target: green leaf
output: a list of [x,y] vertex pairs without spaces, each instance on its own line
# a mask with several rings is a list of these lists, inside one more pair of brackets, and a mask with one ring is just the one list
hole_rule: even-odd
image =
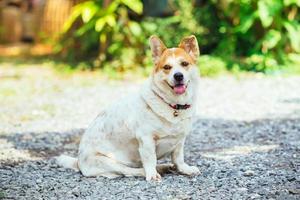
[[268,49],[272,49],[273,48],[277,45],[281,38],[281,36],[280,32],[273,29],[271,29],[266,35],[263,40],[263,46]]
[[116,24],[116,19],[114,15],[115,14],[112,14],[105,16],[105,19],[106,23],[112,27],[114,27]]
[[63,26],[63,30],[61,31],[64,33],[68,31],[71,27],[72,25],[78,18],[82,13],[83,8],[84,10],[84,6],[83,4],[79,4],[73,8],[71,14],[65,22]]
[[295,4],[300,7],[300,0],[284,0],[284,4],[285,6],[289,6],[293,4]]
[[143,5],[141,1],[139,0],[122,0],[122,3],[127,6],[132,10],[138,14],[142,14],[143,9]]
[[289,53],[288,55],[288,59],[293,62],[299,64],[300,64],[300,54],[294,53]]
[[84,8],[82,11],[82,19],[84,23],[85,23],[89,22],[94,15],[95,15],[98,10],[97,6],[96,5],[91,3],[91,4],[85,7]]
[[286,29],[287,30],[290,41],[292,47],[296,52],[300,52],[300,25],[294,22],[285,21],[284,26]]
[[79,29],[75,31],[76,36],[81,36],[87,32],[88,31],[92,29],[93,29],[94,25],[94,23],[87,23],[85,24],[79,28]]
[[237,26],[235,30],[238,32],[245,33],[250,29],[254,22],[258,14],[259,13],[255,12],[254,13],[250,15],[244,16],[241,17],[240,25],[238,26]]
[[268,6],[265,1],[259,1],[258,4],[259,17],[260,17],[262,24],[265,27],[267,27],[271,25],[273,21],[273,17],[271,16],[269,11]]
[[100,18],[96,21],[95,26],[95,30],[98,32],[102,31],[103,27],[105,26],[106,22],[104,18]]
[[113,1],[112,4],[111,2],[107,8],[105,8],[106,14],[108,14],[116,12],[117,8],[120,6],[120,2],[118,1]]
[[142,31],[141,27],[140,26],[137,22],[131,21],[129,23],[129,28],[133,35],[137,36],[141,35]]
[[104,33],[102,33],[101,35],[100,33],[99,40],[101,43],[105,43],[107,40],[107,35]]
[[282,8],[282,2],[277,0],[259,0],[258,3],[258,13],[261,20],[262,24],[265,28],[270,26],[272,24],[274,17],[278,15]]

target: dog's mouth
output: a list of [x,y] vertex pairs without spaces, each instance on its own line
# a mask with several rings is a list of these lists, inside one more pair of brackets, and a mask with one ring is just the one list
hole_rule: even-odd
[[181,95],[181,94],[185,93],[187,87],[188,86],[182,83],[178,83],[173,86],[171,85],[166,81],[166,82],[169,86],[177,95]]

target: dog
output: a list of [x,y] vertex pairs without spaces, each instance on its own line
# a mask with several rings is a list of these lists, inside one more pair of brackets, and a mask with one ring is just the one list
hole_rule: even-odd
[[[182,39],[178,47],[174,48],[167,48],[161,40],[156,36],[151,36],[149,40],[155,69],[137,94],[131,95],[126,98],[120,100],[111,106],[103,110],[86,130],[82,137],[79,148],[78,158],[62,155],[57,158],[57,163],[61,166],[78,170],[85,176],[101,176],[112,178],[123,176],[141,176],[145,177],[147,181],[160,181],[161,177],[160,172],[169,169],[177,170],[179,173],[191,176],[201,173],[196,166],[189,166],[184,160],[184,146],[185,140],[192,127],[192,119],[195,114],[197,98],[197,91],[199,79],[199,73],[196,64],[200,53],[196,37],[193,35]],[[157,165],[157,160],[168,155],[171,155],[172,164]]]

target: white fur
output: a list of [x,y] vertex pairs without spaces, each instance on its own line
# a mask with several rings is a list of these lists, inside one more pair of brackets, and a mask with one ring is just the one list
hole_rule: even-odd
[[58,165],[63,166],[67,168],[70,168],[76,171],[80,170],[79,169],[77,163],[78,165],[77,160],[78,159],[69,156],[63,155],[59,155],[61,156],[56,157],[56,161]]
[[[165,75],[161,72],[155,73],[148,79],[139,92],[124,99],[120,99],[116,103],[102,111],[88,128],[84,134],[80,143],[78,159],[63,156],[59,157],[58,163],[64,167],[73,168],[77,166],[84,176],[102,176],[113,178],[121,175],[130,176],[145,176],[147,180],[160,180],[160,175],[157,171],[157,160],[167,155],[171,155],[173,163],[179,172],[187,175],[198,174],[199,168],[187,165],[184,161],[183,149],[186,136],[191,131],[192,119],[196,109],[196,94],[198,82],[198,72],[196,67],[191,67],[184,72],[185,80],[187,84],[187,88],[185,93],[181,95],[176,95],[165,82],[174,74]],[[166,101],[173,104],[190,104],[191,108],[184,110],[180,110],[177,117],[173,115],[174,110],[160,98],[157,94]],[[175,69],[180,70],[177,61],[172,60]]]

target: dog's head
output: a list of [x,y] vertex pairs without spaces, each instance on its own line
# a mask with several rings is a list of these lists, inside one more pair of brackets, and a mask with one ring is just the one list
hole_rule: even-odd
[[197,41],[196,37],[192,35],[188,37],[183,38],[178,47],[174,48],[167,48],[161,40],[156,36],[152,36],[150,39],[150,45],[152,53],[153,63],[154,61],[155,67],[153,73],[153,80],[157,86],[165,91],[170,90],[175,95],[181,95],[185,93],[192,79],[196,76],[198,76],[196,64],[197,60],[199,56],[199,50]]

